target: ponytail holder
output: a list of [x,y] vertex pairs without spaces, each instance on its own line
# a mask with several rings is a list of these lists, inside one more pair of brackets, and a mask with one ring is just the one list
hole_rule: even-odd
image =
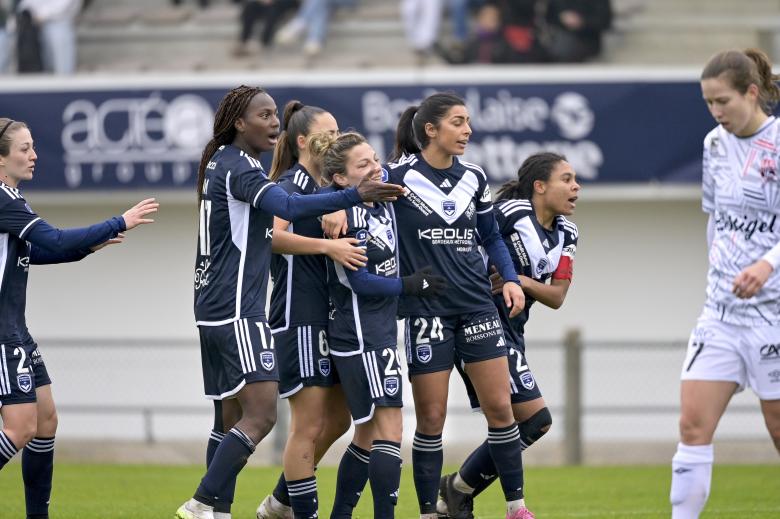
[[0,138],[2,138],[2,137],[6,131],[15,121],[13,120],[9,120],[9,122],[4,126],[2,130],[0,130]]

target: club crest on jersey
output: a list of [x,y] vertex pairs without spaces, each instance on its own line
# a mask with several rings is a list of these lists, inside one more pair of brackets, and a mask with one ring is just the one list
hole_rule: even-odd
[[359,246],[366,246],[368,235],[367,231],[365,229],[361,229],[356,232],[355,238],[360,242]]
[[387,182],[389,178],[389,172],[384,168],[382,168],[381,179],[382,182]]
[[761,176],[764,181],[777,181],[777,171],[776,164],[773,158],[769,157],[766,157],[761,160],[759,171]]
[[318,368],[320,372],[323,376],[327,376],[330,374],[331,370],[331,366],[330,359],[319,359],[318,362]]
[[384,380],[384,390],[386,394],[390,396],[394,396],[398,393],[399,387],[399,381],[397,377],[393,376],[394,377],[389,377]]
[[446,216],[453,216],[456,211],[456,205],[455,201],[451,200],[442,200],[442,210]]
[[549,262],[548,262],[547,258],[541,258],[536,268],[537,274],[543,274],[545,270]]
[[522,386],[528,390],[532,390],[535,386],[535,381],[533,375],[529,371],[525,371],[520,375],[520,379]]
[[426,364],[431,361],[432,355],[432,350],[430,345],[418,345],[416,348],[416,354],[419,361]]
[[266,371],[270,371],[274,368],[275,364],[275,358],[273,352],[262,352],[260,355],[261,364]]
[[17,374],[17,384],[20,390],[25,393],[29,393],[32,388],[32,379],[30,375],[26,373],[24,374]]

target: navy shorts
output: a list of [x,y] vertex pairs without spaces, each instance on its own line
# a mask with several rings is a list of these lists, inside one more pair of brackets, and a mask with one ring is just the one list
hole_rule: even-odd
[[23,343],[16,343],[0,344],[0,406],[7,405],[36,402],[36,388],[51,384],[51,380],[36,342]]
[[359,424],[372,420],[375,407],[402,407],[402,367],[400,355],[395,346],[348,356],[332,356],[340,379],[354,423]]
[[459,316],[431,317],[425,316],[406,317],[405,322],[405,337],[406,355],[410,375],[429,373],[451,370],[455,363],[456,352],[461,360],[467,363],[483,361],[507,355],[506,342],[498,313],[494,311],[483,311]]
[[279,391],[281,398],[286,398],[293,395],[304,387],[330,387],[339,382],[333,366],[333,362],[329,350],[327,335],[327,325],[319,326],[318,325],[292,327],[287,330],[275,333],[273,336],[279,362],[279,376],[280,380]]
[[264,319],[241,319],[232,323],[218,326],[199,326],[204,387],[206,398],[216,400],[233,397],[245,384],[262,381],[279,381],[277,362],[273,340],[268,326]]
[[[512,404],[521,403],[531,401],[542,397],[540,389],[527,363],[524,351],[525,349],[524,344],[519,345],[510,345],[508,348],[508,354],[509,374],[511,393],[511,400]],[[465,371],[465,363],[456,356],[456,367],[462,378],[465,386],[472,410],[479,411],[481,408],[476,392],[468,376]]]

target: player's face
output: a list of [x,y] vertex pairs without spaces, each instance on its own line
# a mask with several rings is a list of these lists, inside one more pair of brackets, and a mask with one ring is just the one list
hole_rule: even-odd
[[261,93],[254,96],[250,102],[245,112],[239,120],[236,126],[239,133],[248,146],[257,153],[273,150],[276,144],[280,129],[277,107],[272,97],[266,93]]
[[716,78],[709,78],[701,81],[702,94],[712,116],[720,124],[729,132],[738,136],[743,136],[752,132],[750,126],[758,106],[758,88],[752,84],[744,95],[734,88],[726,76],[722,75]]
[[458,105],[450,108],[439,123],[438,127],[432,128],[432,124],[429,129],[430,145],[438,146],[443,151],[449,155],[463,155],[472,133],[468,111],[464,105]]
[[17,187],[20,181],[24,181],[32,179],[37,156],[33,146],[33,142],[30,130],[26,128],[22,128],[11,134],[11,140],[9,154],[8,156],[0,156],[0,176],[0,180],[12,187]]
[[543,203],[555,214],[569,216],[573,214],[575,210],[580,187],[576,180],[576,174],[570,164],[565,161],[560,161],[553,169],[547,182],[543,182],[541,187],[545,190],[542,196]]
[[309,134],[320,133],[327,133],[333,136],[338,135],[339,131],[338,123],[332,114],[325,112],[326,113],[321,113],[314,117],[309,128]]
[[382,176],[382,171],[381,164],[377,155],[373,148],[367,143],[362,143],[350,149],[347,155],[346,168],[346,174],[338,174],[334,175],[335,180],[342,186],[357,186],[367,174],[372,173],[372,180],[380,181]]

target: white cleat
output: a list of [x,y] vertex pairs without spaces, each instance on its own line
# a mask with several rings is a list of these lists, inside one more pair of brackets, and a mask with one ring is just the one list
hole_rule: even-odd
[[232,519],[232,517],[231,513],[222,512],[218,512],[214,511],[213,514],[214,519]]
[[273,495],[269,495],[262,501],[257,510],[256,515],[257,519],[294,519],[292,508],[283,504],[276,499]]
[[214,507],[201,503],[193,498],[183,504],[177,511],[175,515],[175,519],[215,519],[215,515],[212,508]]

